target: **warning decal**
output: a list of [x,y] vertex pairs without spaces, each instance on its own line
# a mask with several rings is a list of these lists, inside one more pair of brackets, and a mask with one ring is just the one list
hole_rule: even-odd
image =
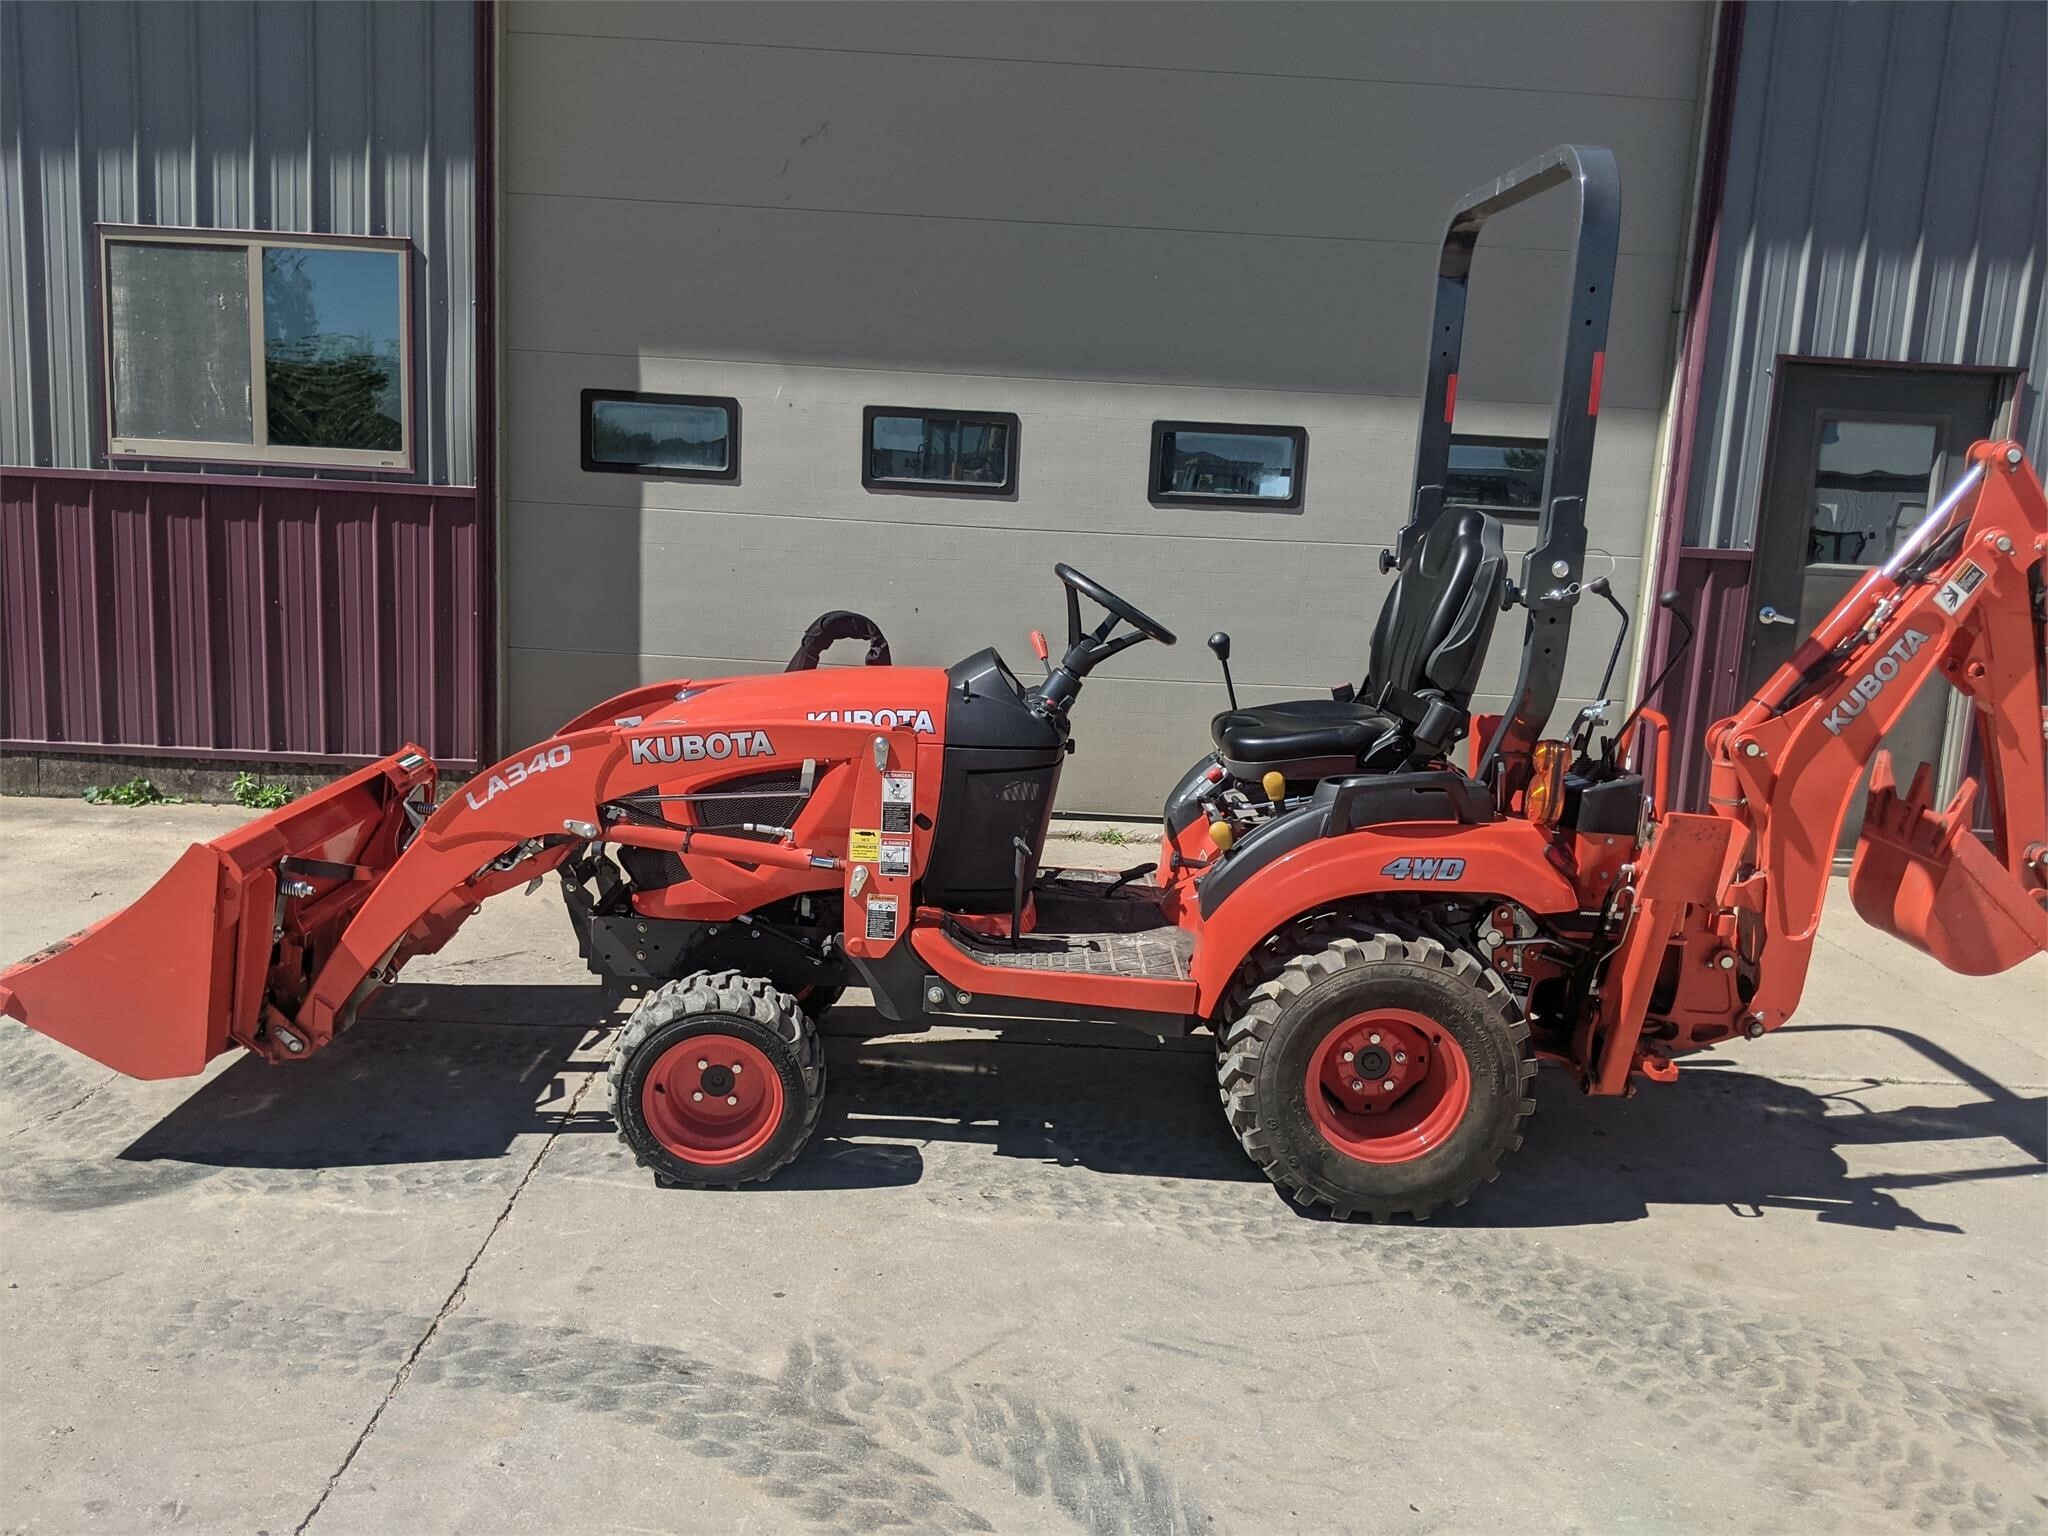
[[906,772],[888,772],[883,775],[882,790],[882,832],[907,833],[911,830],[914,783],[913,775]]
[[1954,577],[1935,594],[1935,601],[1942,610],[1952,616],[1958,613],[1984,578],[1984,571],[1966,560]]
[[906,839],[885,839],[880,843],[879,873],[884,876],[904,876],[910,874],[911,860],[911,843]]
[[854,829],[849,832],[848,859],[854,863],[875,863],[880,857],[880,833],[875,830]]
[[866,938],[870,940],[893,940],[897,935],[898,912],[898,900],[893,897],[873,896],[866,903]]

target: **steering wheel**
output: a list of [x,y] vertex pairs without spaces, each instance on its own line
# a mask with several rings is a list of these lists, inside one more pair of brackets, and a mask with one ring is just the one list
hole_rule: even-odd
[[1085,595],[1114,616],[1129,623],[1146,637],[1167,645],[1174,645],[1177,639],[1174,633],[1124,599],[1081,572],[1062,562],[1054,566],[1055,575],[1071,590]]

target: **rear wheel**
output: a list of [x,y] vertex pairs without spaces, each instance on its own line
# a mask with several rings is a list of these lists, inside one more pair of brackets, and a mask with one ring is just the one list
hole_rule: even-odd
[[763,979],[728,972],[694,974],[668,983],[647,996],[614,1046],[609,1071],[614,1115],[624,1141],[661,1182],[697,1187],[731,1186],[767,1178],[794,1159],[810,1136],[822,1108],[825,1068],[815,1023],[793,998]]
[[1526,1024],[1498,977],[1474,957],[1428,939],[1382,934],[1335,940],[1316,952],[1297,955],[1251,992],[1237,1017],[1223,1025],[1218,1061],[1219,1088],[1230,1125],[1247,1152],[1276,1183],[1302,1203],[1325,1203],[1339,1216],[1424,1217],[1437,1205],[1462,1203],[1477,1185],[1496,1176],[1501,1159],[1521,1143],[1521,1118],[1532,1111],[1534,1067]]

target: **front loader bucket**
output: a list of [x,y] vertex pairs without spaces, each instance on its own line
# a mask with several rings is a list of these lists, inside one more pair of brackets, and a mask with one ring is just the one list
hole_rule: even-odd
[[1970,975],[1997,974],[2048,948],[2048,913],[1973,834],[1969,814],[1978,786],[1966,779],[1945,812],[1933,813],[1929,804],[1930,769],[1922,763],[1905,795],[1898,794],[1888,753],[1880,752],[1874,761],[1865,817],[1850,876],[1850,894],[1856,910],[1870,925],[1892,933],[1957,972]]
[[0,972],[0,1011],[126,1075],[153,1080],[194,1074],[233,1043],[252,1044],[260,1027],[281,918],[280,879],[290,883],[298,930],[311,936],[336,932],[401,849],[407,797],[424,811],[431,809],[436,768],[424,754],[408,748],[209,843],[194,845],[135,903]]

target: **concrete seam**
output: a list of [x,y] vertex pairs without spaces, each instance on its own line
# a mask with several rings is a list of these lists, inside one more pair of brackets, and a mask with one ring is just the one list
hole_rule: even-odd
[[421,1355],[449,1316],[461,1306],[474,1270],[507,1220],[521,1195],[577,1110],[590,1087],[603,1075],[599,1072],[588,1073],[510,1194],[450,1292],[400,1366],[390,1384],[308,1512],[293,1530],[293,1536],[304,1536],[380,1422],[384,1413],[409,1379]]
[[110,1071],[106,1077],[89,1089],[75,1101],[11,1132],[6,1139],[10,1141],[72,1113],[80,1108],[118,1078],[122,1074]]

